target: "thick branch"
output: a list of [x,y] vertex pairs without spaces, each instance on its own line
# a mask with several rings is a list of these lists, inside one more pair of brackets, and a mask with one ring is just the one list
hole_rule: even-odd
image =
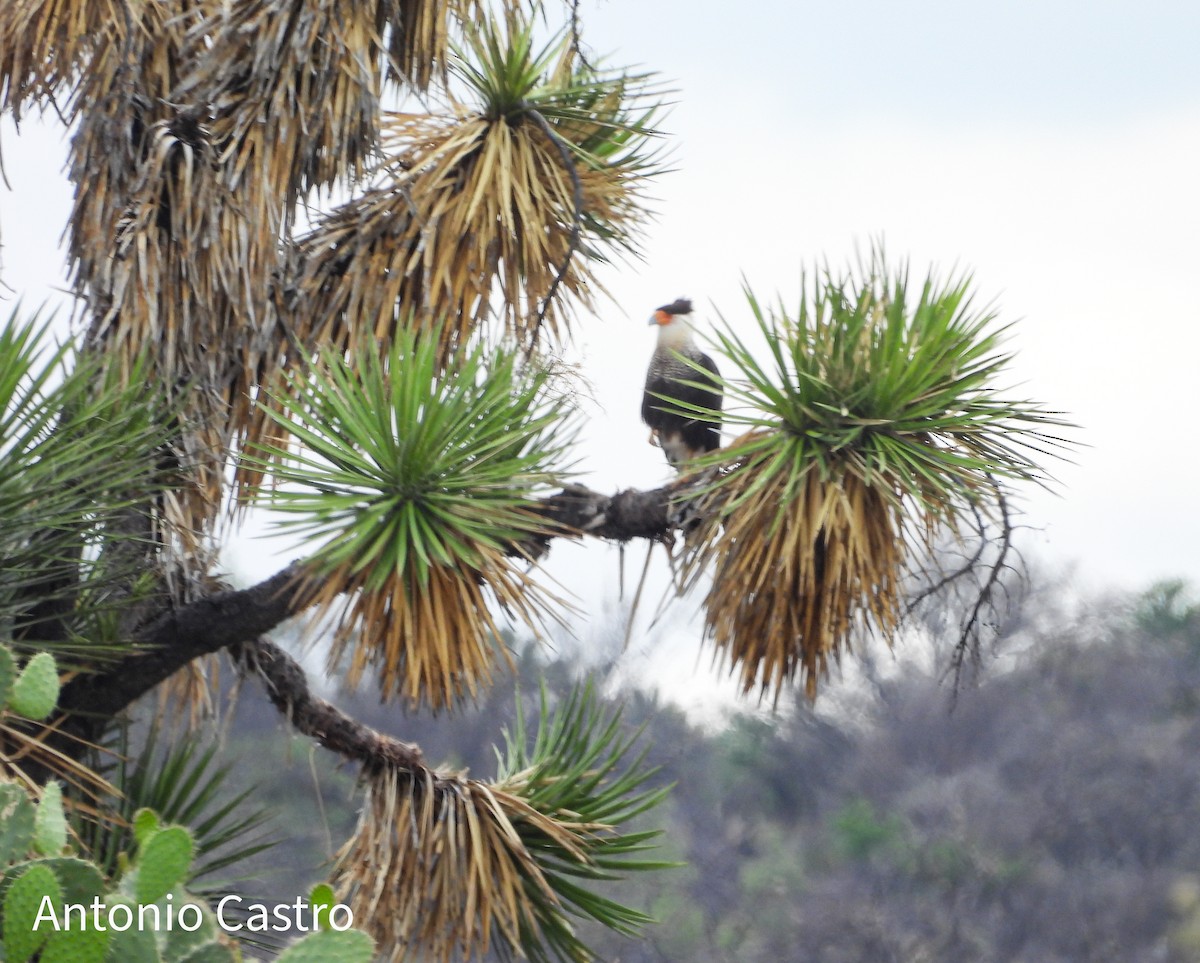
[[[610,496],[601,494],[579,485],[571,485],[542,501],[539,511],[551,523],[554,535],[585,535],[622,541],[638,538],[659,539],[666,537],[678,526],[672,517],[671,503],[678,490],[678,482],[647,491],[628,489]],[[543,541],[548,544],[549,536]]]
[[[169,611],[135,631],[131,640],[137,651],[119,662],[76,677],[65,688],[59,702],[62,712],[80,717],[77,732],[88,734],[87,717],[101,722],[117,713],[196,658],[236,644],[252,642],[304,608],[314,593],[301,591],[299,576],[304,572],[304,562],[296,562],[266,580],[247,589],[222,591]],[[609,497],[576,484],[543,499],[538,510],[550,523],[550,533],[536,538],[533,546],[514,547],[514,553],[543,555],[553,537],[578,537],[582,535],[625,541],[636,538],[659,539],[668,537],[675,527],[669,506],[678,483],[647,491],[625,490]]]
[[64,713],[82,713],[103,718],[114,715],[194,659],[267,632],[299,611],[298,579],[303,563],[296,562],[252,588],[219,592],[167,612],[135,632],[131,641],[138,652],[95,673],[76,676],[64,689],[59,704]]
[[380,733],[345,714],[335,706],[312,694],[302,667],[278,646],[263,637],[231,647],[231,654],[244,670],[256,674],[263,683],[271,701],[297,731],[316,740],[320,745],[348,759],[359,762],[368,767],[388,766],[399,769],[413,770],[426,767],[419,747]]

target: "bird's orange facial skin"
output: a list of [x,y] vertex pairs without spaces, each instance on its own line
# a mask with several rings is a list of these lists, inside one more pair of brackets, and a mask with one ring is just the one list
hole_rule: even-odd
[[662,310],[657,310],[654,314],[651,320],[651,324],[666,325],[671,323],[674,316],[667,312]]

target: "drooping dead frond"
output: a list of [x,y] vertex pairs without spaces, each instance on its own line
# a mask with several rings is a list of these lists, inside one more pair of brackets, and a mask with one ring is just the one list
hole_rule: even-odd
[[587,307],[595,293],[594,265],[608,247],[631,251],[642,181],[655,167],[645,148],[653,107],[636,116],[631,109],[650,92],[644,77],[598,74],[579,68],[563,40],[535,51],[530,24],[516,17],[503,26],[491,20],[468,31],[469,43],[452,64],[474,102],[441,115],[390,114],[384,125],[385,184],[336,210],[299,243],[300,274],[296,303],[288,319],[302,343],[349,345],[360,339],[388,339],[402,317],[427,330],[438,322],[446,353],[464,343],[490,313],[500,317],[505,334],[530,347],[544,334],[562,338],[568,294]]
[[797,479],[767,471],[764,462],[776,455],[766,453],[742,461],[722,485],[721,495],[732,507],[705,520],[706,530],[691,537],[712,539],[708,552],[714,563],[712,587],[706,601],[706,625],[719,652],[740,675],[742,690],[780,693],[786,684],[799,677],[809,698],[815,697],[819,680],[848,647],[855,632],[869,626],[890,639],[901,617],[901,594],[907,556],[901,504],[893,492],[865,482],[852,472],[833,469],[826,478],[815,466]]
[[94,48],[122,35],[127,24],[126,3],[121,0],[6,0],[0,6],[0,112],[11,112],[17,121],[28,107],[43,108],[69,89]]
[[334,210],[297,243],[297,258],[301,265],[295,300],[288,316],[300,342],[306,346],[328,345],[347,346],[376,339],[386,343],[396,327],[396,317],[429,318],[429,312],[417,313],[418,306],[427,299],[421,292],[428,287],[422,272],[422,255],[412,202],[405,186],[368,191]]
[[415,705],[424,704],[436,709],[454,707],[489,687],[497,661],[512,661],[501,641],[502,634],[490,609],[497,602],[509,617],[536,633],[556,615],[555,599],[524,571],[527,561],[467,540],[462,547],[477,556],[477,566],[432,564],[423,580],[417,571],[395,572],[381,585],[377,572],[365,570],[338,581],[322,577],[313,580],[318,589],[310,598],[319,609],[336,613],[336,626],[328,659],[332,670],[344,670],[347,683],[355,686],[370,669],[384,697],[400,696]]
[[521,931],[532,923],[530,887],[543,901],[557,901],[513,823],[524,822],[526,833],[537,833],[567,852],[580,853],[571,829],[528,807],[517,797],[462,776],[440,776],[428,770],[419,777],[387,770],[369,777],[357,832],[339,853],[336,875],[340,897],[383,946],[392,947],[391,959],[419,958],[442,961],[484,953],[494,940],[519,947]]
[[340,0],[314,0],[298,4],[295,0],[235,0],[213,17],[194,24],[185,41],[184,55],[192,67],[171,96],[178,103],[200,102],[208,105],[213,143],[228,187],[240,191],[240,202],[278,224],[282,216],[290,216],[296,200],[314,190],[360,177],[365,159],[377,146],[381,75],[380,22],[390,4]]
[[[72,141],[70,175],[76,186],[74,209],[66,237],[75,286],[92,309],[88,348],[105,351],[112,369],[130,374],[138,358],[151,377],[177,399],[184,383],[209,381],[213,367],[229,363],[211,321],[215,290],[222,290],[219,213],[230,201],[213,176],[211,147],[201,112],[176,108],[166,99],[177,78],[185,21],[161,4],[131,5],[117,28],[97,35],[87,75],[76,95],[82,116]],[[194,479],[161,500],[164,529],[182,538],[183,556],[198,548],[197,532],[214,515],[220,492],[220,460],[214,455],[225,434],[226,414],[209,393],[182,410],[193,417],[193,427],[175,437],[176,463]]]
[[380,19],[387,23],[386,40],[390,69],[399,80],[419,90],[426,90],[434,79],[445,79],[452,26],[472,22],[481,15],[485,5],[479,0],[379,0]]
[[[315,327],[308,337],[312,343],[351,344],[360,339],[390,339],[400,317],[407,317],[425,331],[442,320],[443,354],[464,343],[495,308],[511,336],[530,344],[538,332],[537,310],[568,250],[573,209],[571,182],[556,149],[537,132],[516,133],[505,123],[467,115],[454,119],[414,114],[390,118],[390,143],[409,145],[400,166],[409,170],[393,188],[373,191],[338,210],[299,243],[304,269],[296,315]],[[587,294],[579,271],[564,280],[565,293]],[[551,311],[545,321],[558,334],[556,316]]]
[[152,376],[180,400],[181,417],[171,440],[180,483],[161,503],[168,548],[202,572],[206,537],[223,503],[225,460],[250,416],[256,384],[271,373],[278,337],[269,302],[270,284],[279,267],[280,200],[275,186],[254,178],[258,171],[231,172],[211,127],[212,110],[200,91],[191,102],[176,96],[190,83],[188,45],[209,21],[203,4],[184,17],[162,3],[131,6],[127,33],[97,46],[79,100],[85,107],[71,150],[71,177],[78,187],[67,242],[76,285],[91,307],[90,347],[104,352],[116,369],[128,371],[133,359],[147,352]]
[[427,0],[235,0],[192,24],[183,54],[192,67],[172,93],[173,102],[208,104],[213,139],[230,188],[244,191],[242,202],[256,208],[260,199],[275,206],[271,222],[292,216],[295,201],[317,189],[354,183],[363,175],[367,159],[378,149],[381,88],[389,74],[423,91],[435,74],[445,72],[451,25],[469,18],[477,0],[438,2]]
[[218,652],[192,660],[157,687],[156,721],[164,723],[167,728],[174,726],[183,731],[199,731],[203,723],[214,718],[217,714],[221,688],[220,670],[222,658]]
[[64,733],[59,725],[46,725],[25,720],[0,708],[0,780],[12,782],[35,794],[39,794],[48,774],[74,789],[82,807],[119,795],[118,791],[104,778],[63,748]]

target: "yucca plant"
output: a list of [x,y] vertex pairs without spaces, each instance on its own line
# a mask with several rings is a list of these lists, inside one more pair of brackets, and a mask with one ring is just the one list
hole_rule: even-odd
[[24,320],[17,308],[0,329],[0,639],[26,651],[49,651],[69,666],[126,653],[106,617],[114,605],[110,597],[141,566],[152,532],[130,530],[123,522],[128,509],[158,496],[163,486],[158,467],[163,419],[170,417],[159,393],[143,381],[128,387],[94,355],[78,353],[71,339],[56,345],[51,341],[51,322],[36,313]]
[[297,246],[302,268],[295,314],[302,341],[345,345],[357,338],[388,339],[400,320],[439,330],[447,351],[465,342],[495,313],[505,333],[528,348],[545,332],[559,336],[568,293],[586,308],[596,287],[593,266],[611,250],[630,252],[643,214],[641,186],[659,165],[651,142],[658,95],[649,76],[598,70],[582,65],[565,32],[539,45],[533,15],[512,8],[502,17],[491,14],[466,27],[462,44],[451,47],[452,104],[439,114],[388,114],[385,123],[379,185],[324,218]]
[[[141,380],[128,386],[93,355],[78,352],[72,338],[54,343],[52,319],[35,312],[24,318],[17,306],[0,328],[0,644],[42,660],[52,654],[60,670],[91,668],[131,652],[119,628],[119,615],[137,601],[130,581],[141,571],[154,532],[127,525],[130,510],[162,495],[162,481],[158,467],[163,418],[170,418],[158,392]],[[79,764],[38,722],[6,718],[0,728],[4,774],[28,785],[25,769],[51,773],[90,799],[112,790],[103,779]]]
[[81,112],[72,141],[70,172],[78,190],[67,236],[74,283],[91,310],[90,341],[127,372],[130,361],[151,345],[152,374],[178,395],[185,414],[171,440],[191,475],[169,504],[177,557],[198,577],[205,569],[205,549],[225,506],[226,455],[261,423],[253,400],[297,354],[290,350],[304,314],[282,316],[274,294],[291,288],[286,255],[299,204],[323,189],[357,185],[379,149],[380,102],[385,76],[419,88],[445,69],[449,30],[474,7],[474,0],[435,4],[426,0],[314,0],[310,3],[203,0],[193,4],[124,4],[104,15],[82,42],[62,36],[71,24],[85,29],[108,4],[20,4],[0,16],[0,33],[15,44],[10,63],[0,56],[0,84],[33,84],[28,100],[65,83],[55,70],[34,70],[39,58],[54,64],[63,55],[86,62],[86,85],[69,104]]
[[1068,423],[1033,402],[1005,395],[1002,379],[1008,360],[993,310],[974,308],[967,275],[941,281],[931,274],[913,295],[907,270],[891,271],[878,251],[857,277],[826,272],[805,282],[798,310],[765,309],[748,289],[747,302],[766,347],[760,353],[726,322],[715,339],[736,370],[724,383],[728,407],[725,424],[744,429],[739,438],[696,468],[720,467],[700,496],[713,510],[692,538],[689,573],[713,562],[713,577],[706,603],[706,626],[718,648],[738,670],[744,690],[775,691],[798,675],[810,697],[815,696],[819,678],[862,630],[874,630],[890,642],[902,620],[910,561],[932,550],[935,535],[968,533],[977,513],[996,515],[1013,482],[1047,483],[1039,460],[1061,450],[1062,440],[1047,433]]
[[376,673],[382,692],[439,707],[452,705],[488,680],[499,651],[496,607],[535,631],[552,611],[553,600],[526,571],[528,544],[544,527],[531,497],[555,482],[574,433],[565,412],[549,390],[546,370],[521,362],[514,351],[482,344],[459,352],[444,370],[438,340],[402,329],[384,355],[362,347],[347,356],[326,351],[306,372],[291,378],[272,418],[297,447],[269,446],[258,463],[270,469],[276,487],[269,489],[268,504],[290,516],[279,523],[320,543],[306,569],[306,591],[320,610],[338,612],[330,659],[337,666],[348,656],[347,677],[353,685],[369,667]]
[[230,891],[236,880],[214,878],[277,843],[267,833],[270,811],[253,805],[253,788],[234,793],[227,788],[231,765],[217,762],[217,745],[207,737],[193,733],[179,735],[168,742],[159,724],[153,720],[137,733],[137,748],[128,724],[121,724],[95,757],[93,769],[120,787],[120,797],[101,819],[76,817],[73,822],[78,838],[107,877],[117,874],[119,854],[132,848],[134,840],[133,818],[140,809],[151,808],[167,821],[186,826],[195,835],[197,856],[189,881],[200,896]]
[[[628,872],[664,868],[670,864],[643,857],[658,832],[627,830],[628,822],[660,802],[667,790],[644,788],[654,771],[625,760],[634,739],[621,734],[619,713],[606,717],[589,682],[553,710],[542,691],[540,726],[531,746],[520,715],[494,781],[483,782],[455,774],[385,770],[368,775],[368,796],[355,835],[339,853],[336,875],[340,898],[351,903],[357,919],[370,920],[378,941],[397,948],[394,959],[444,960],[483,957],[491,947],[503,959],[588,961],[596,958],[574,931],[570,917],[589,918],[629,935],[651,919],[642,912],[591,892],[582,882],[615,879]],[[373,867],[373,853],[391,852],[385,874]]]
[[236,178],[250,177],[252,190],[242,199],[267,212],[274,208],[273,222],[293,217],[295,202],[319,189],[357,182],[378,146],[381,98],[387,78],[403,82],[409,89],[426,90],[434,77],[445,77],[450,30],[473,15],[478,0],[319,0],[299,5],[283,0],[235,0],[213,5],[205,17],[194,17],[184,54],[193,67],[173,92],[178,101],[205,99],[212,103],[214,141],[224,146],[223,163]]
[[[585,881],[616,881],[629,872],[670,868],[674,863],[640,856],[653,848],[661,830],[617,831],[664,800],[671,787],[643,788],[658,770],[645,767],[641,755],[619,770],[641,731],[623,737],[619,711],[605,719],[600,711],[592,680],[574,689],[560,707],[549,706],[544,686],[541,693],[539,730],[530,745],[520,701],[514,733],[505,732],[506,745],[494,785],[497,790],[520,799],[538,812],[556,817],[577,837],[570,844],[532,823],[518,822],[518,832],[535,859],[554,900],[532,900],[531,912],[522,918],[520,947],[524,955],[536,961],[591,959],[592,954],[576,935],[566,914],[597,921],[609,929],[631,936],[653,919],[647,914],[586,888]],[[506,941],[497,947],[501,958],[511,959],[516,948]]]
[[167,439],[178,465],[187,469],[163,509],[171,523],[166,549],[189,577],[200,577],[210,559],[204,550],[223,503],[225,454],[245,413],[261,360],[270,357],[264,308],[270,278],[278,266],[279,215],[269,218],[234,184],[253,180],[254,168],[231,175],[222,162],[223,143],[213,137],[208,107],[174,94],[195,64],[186,57],[190,29],[202,27],[218,5],[200,2],[183,12],[168,4],[124,4],[112,22],[94,36],[85,75],[89,86],[78,92],[73,106],[85,104],[71,140],[69,172],[76,189],[66,240],[73,285],[89,309],[88,346],[106,355],[110,368],[129,377],[133,359],[145,358],[147,374],[170,393],[182,416]]
[[[115,793],[173,811],[232,841],[246,827],[212,793],[210,755],[190,744],[110,769],[118,788],[88,769],[95,737],[152,688],[177,711],[211,697],[201,661],[233,647],[242,669],[256,665],[272,699],[297,730],[364,767],[368,814],[347,870],[357,880],[392,880],[392,867],[410,865],[412,888],[385,895],[446,924],[434,947],[500,947],[505,954],[586,956],[565,919],[573,911],[628,930],[645,918],[583,890],[616,867],[637,868],[645,836],[618,825],[654,798],[620,762],[627,746],[607,723],[580,707],[492,784],[429,772],[409,754],[305,692],[303,671],[275,651],[277,674],[267,676],[268,629],[295,614],[332,627],[331,659],[353,682],[370,673],[386,695],[440,708],[472,696],[506,654],[499,632],[507,618],[536,632],[559,605],[536,581],[530,563],[551,536],[542,497],[557,480],[573,433],[549,384],[547,342],[565,338],[572,311],[593,305],[598,262],[636,252],[645,178],[660,167],[652,146],[657,97],[649,76],[597,69],[582,54],[574,27],[541,41],[538,5],[452,0],[190,0],[184,4],[75,0],[0,1],[0,110],[55,109],[71,131],[68,168],[76,195],[65,233],[71,285],[84,327],[80,359],[66,349],[46,380],[0,343],[0,389],[12,389],[0,440],[0,636],[24,648],[12,663],[62,694],[50,723],[5,715],[0,750],[8,771],[31,787],[58,773],[108,829],[130,819]],[[295,584],[278,575],[246,590],[230,588],[216,571],[217,540],[232,499],[261,495],[312,547]],[[427,823],[428,841],[412,837],[395,801],[404,793]],[[419,857],[417,865],[368,844],[395,834]],[[425,118],[383,112],[389,97],[438,110]],[[335,191],[350,199],[330,214],[316,210]],[[412,933],[384,914],[378,924],[391,935]],[[472,846],[465,864],[440,846]]]

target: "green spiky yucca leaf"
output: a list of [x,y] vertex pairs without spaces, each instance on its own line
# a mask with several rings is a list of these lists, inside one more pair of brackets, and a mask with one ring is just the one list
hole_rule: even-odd
[[[115,629],[123,611],[138,601],[127,589],[147,568],[150,534],[127,523],[131,507],[152,502],[163,489],[158,459],[171,409],[161,403],[161,393],[141,377],[127,386],[95,354],[79,350],[71,339],[55,343],[51,321],[35,313],[24,318],[18,306],[0,324],[0,642],[30,657],[19,691],[8,690],[16,711],[42,716],[54,706],[59,671],[94,668],[95,663],[129,654],[130,644]],[[41,767],[91,800],[113,791],[103,779],[43,736],[39,728],[3,720],[0,727],[11,748],[5,756],[4,774],[28,787],[34,783],[23,767]]]
[[437,338],[401,331],[382,358],[376,349],[358,349],[346,357],[327,352],[307,373],[291,378],[275,419],[297,446],[269,448],[259,463],[274,475],[269,504],[287,516],[279,524],[319,544],[307,569],[307,589],[316,605],[339,614],[330,657],[334,666],[349,652],[348,678],[353,684],[368,667],[375,670],[382,692],[439,707],[452,705],[490,678],[499,631],[489,602],[536,631],[555,602],[527,573],[527,545],[546,527],[530,497],[554,483],[574,431],[548,387],[548,373],[505,349],[481,345],[457,353],[445,370]]
[[[523,712],[518,711],[515,732],[506,734],[506,745],[495,786],[519,797],[537,811],[565,821],[576,833],[573,847],[564,847],[559,840],[541,833],[536,825],[516,824],[525,846],[536,856],[541,872],[556,900],[533,900],[532,913],[522,920],[520,951],[532,961],[585,960],[594,957],[572,928],[568,915],[594,920],[615,931],[632,936],[653,919],[645,913],[588,889],[587,881],[615,880],[630,872],[669,868],[677,864],[641,857],[655,846],[658,830],[629,831],[624,827],[664,800],[670,788],[649,789],[644,786],[657,770],[644,768],[642,755],[627,763],[625,759],[641,731],[625,736],[621,731],[619,711],[605,718],[591,680],[574,690],[562,704],[551,709],[544,686],[541,691],[539,728],[531,745],[527,737]],[[512,958],[511,948],[501,947],[501,957]]]
[[141,837],[158,828],[160,815],[165,821],[186,826],[196,837],[196,860],[188,885],[195,894],[206,896],[238,891],[239,877],[228,878],[224,873],[277,843],[267,832],[270,811],[253,805],[254,788],[233,792],[228,786],[231,765],[218,762],[216,744],[198,734],[181,734],[169,741],[155,722],[141,736],[141,747],[134,751],[127,726],[118,728],[109,746],[97,753],[96,770],[110,779],[119,788],[119,796],[109,810],[111,818],[99,820],[76,818],[74,829],[77,837],[95,862],[108,876],[117,873],[120,854],[131,850]]
[[[475,210],[485,192],[504,185],[502,180],[488,182],[493,170],[506,180],[515,214],[532,202],[552,214],[557,206],[558,228],[567,230],[586,259],[605,260],[605,246],[636,254],[635,231],[643,216],[642,184],[665,169],[656,124],[664,112],[664,91],[652,73],[612,69],[581,59],[567,27],[540,44],[536,36],[537,4],[530,16],[515,8],[503,20],[493,17],[465,27],[463,45],[455,47],[450,71],[463,86],[463,97],[490,126],[481,144],[480,170],[469,210]],[[538,161],[538,143],[547,139],[556,150],[570,154],[556,165]],[[501,137],[500,121],[513,134]]]
[[653,144],[659,133],[653,125],[663,112],[662,96],[667,92],[658,86],[653,73],[632,73],[581,61],[567,27],[540,44],[536,36],[536,18],[513,9],[504,20],[492,17],[465,26],[463,43],[453,47],[455,57],[450,61],[451,74],[461,82],[464,96],[486,120],[518,123],[533,110],[546,119],[574,155],[593,168],[615,163],[631,171],[650,172],[660,169],[661,153]]
[[[552,710],[543,691],[538,732],[530,746],[522,721],[510,735],[495,781],[468,779],[466,774],[382,767],[367,774],[368,788],[356,833],[339,854],[336,875],[339,895],[396,959],[448,960],[485,957],[491,948],[503,959],[590,961],[597,957],[574,931],[571,917],[592,919],[629,935],[650,920],[646,914],[594,891],[596,882],[619,879],[627,873],[674,865],[644,857],[657,831],[630,829],[629,822],[661,801],[668,790],[645,787],[654,770],[627,758],[633,740],[621,732],[618,715],[604,712],[589,682]],[[382,873],[373,856],[383,850],[391,854]]]
[[818,678],[863,629],[873,629],[890,641],[904,614],[905,577],[915,548],[929,553],[936,533],[962,534],[976,514],[995,515],[1002,511],[1008,486],[1018,482],[1049,483],[1041,462],[1061,452],[1066,442],[1052,433],[1069,424],[1034,401],[1010,395],[1003,379],[1010,361],[993,310],[974,308],[967,275],[942,281],[930,274],[913,293],[906,268],[891,272],[879,251],[857,276],[825,274],[805,281],[798,310],[765,309],[748,289],[746,296],[766,351],[757,351],[727,323],[715,339],[737,373],[724,379],[727,425],[744,431],[732,445],[697,463],[698,470],[724,465],[701,495],[714,509],[693,541],[692,574],[711,560],[717,567],[707,601],[707,627],[720,650],[739,668],[744,689],[774,690],[799,674],[810,697],[815,696]]
[[129,507],[152,498],[163,489],[158,464],[169,411],[143,377],[125,387],[97,356],[77,351],[72,341],[53,345],[50,321],[35,314],[23,319],[16,308],[0,328],[0,629],[7,629],[12,645],[23,651],[49,651],[66,663],[110,657],[127,650],[103,627],[114,606],[112,587],[129,583],[138,552],[96,551],[101,541],[110,546],[144,537],[128,533],[120,520]]

